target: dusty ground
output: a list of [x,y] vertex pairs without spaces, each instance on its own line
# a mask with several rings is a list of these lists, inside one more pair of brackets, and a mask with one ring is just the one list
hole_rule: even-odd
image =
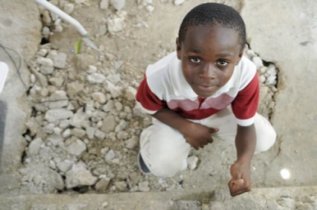
[[[85,1],[81,3],[72,3],[65,1],[59,1],[58,5],[66,10],[71,4],[74,8],[71,14],[87,27],[92,39],[100,51],[95,51],[82,43],[81,51],[74,48],[81,38],[72,26],[63,23],[46,10],[40,10],[43,27],[41,45],[35,57],[28,63],[30,71],[30,84],[26,94],[31,109],[26,121],[26,129],[23,134],[26,144],[22,159],[23,165],[20,170],[22,177],[21,190],[36,193],[61,193],[69,191],[88,192],[162,191],[180,189],[190,189],[201,184],[192,172],[185,172],[174,178],[163,179],[150,176],[146,177],[141,175],[137,168],[136,159],[138,151],[138,138],[141,131],[151,123],[150,117],[141,114],[134,110],[134,96],[138,83],[142,79],[145,67],[174,49],[177,27],[185,11],[199,2],[193,2],[178,6],[171,2],[140,3],[129,2],[120,11],[116,11],[111,4],[105,9],[101,9],[99,3],[92,1]],[[234,154],[233,147],[219,143],[219,147],[225,149],[220,153],[210,147],[211,153],[219,153],[221,160],[216,160],[212,167],[203,164],[209,163],[208,159],[216,157],[195,150],[190,158],[190,166],[193,171],[202,160],[207,160],[198,166],[208,168],[206,176],[210,176],[213,183],[220,181],[225,183],[227,179],[227,169],[233,160]],[[269,117],[274,107],[273,95],[277,90],[276,67],[268,62],[264,67],[261,59],[251,50],[245,52],[258,65],[263,83],[261,113]],[[232,2],[225,2],[239,9],[239,5]],[[177,18],[180,20],[170,22],[165,20]],[[117,21],[113,26],[111,20]],[[163,16],[162,21],[156,18]]]
[[[190,158],[192,168],[173,178],[165,179],[141,175],[137,168],[136,159],[138,148],[138,137],[142,129],[150,124],[150,117],[138,114],[134,109],[134,93],[147,65],[174,50],[178,27],[183,16],[191,7],[205,1],[194,0],[186,1],[180,5],[175,5],[174,1],[128,1],[119,12],[111,4],[106,8],[101,8],[100,2],[91,0],[59,1],[51,1],[80,21],[89,33],[91,38],[98,48],[99,52],[88,47],[83,43],[80,51],[74,49],[81,37],[76,30],[43,9],[39,8],[40,20],[42,24],[38,47],[35,51],[35,55],[28,55],[27,63],[28,69],[23,78],[25,95],[21,101],[26,114],[22,135],[23,141],[19,167],[16,169],[18,182],[9,191],[15,194],[40,193],[59,193],[63,194],[172,191],[178,190],[186,192],[199,189],[208,190],[225,186],[228,179],[228,168],[234,158],[234,147],[218,141],[201,151],[193,151]],[[262,83],[260,112],[270,119],[274,115],[276,98],[278,91],[278,70],[268,57],[263,61],[251,45],[252,50],[245,52],[258,65]],[[278,143],[269,153],[255,157],[254,170],[253,172],[255,187],[265,187],[273,185],[265,172],[280,153],[280,138]],[[302,199],[290,197],[279,200],[280,209],[287,209],[290,202]],[[241,1],[234,0],[230,1],[218,1],[232,6],[239,10],[245,5]],[[311,192],[305,205],[313,208],[315,198]],[[274,185],[289,185],[282,180],[276,179]],[[282,167],[284,163],[277,165]]]

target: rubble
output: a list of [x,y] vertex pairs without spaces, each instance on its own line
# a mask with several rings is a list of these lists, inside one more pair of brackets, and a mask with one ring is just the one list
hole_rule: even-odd
[[109,33],[114,34],[123,30],[125,25],[125,20],[127,13],[124,11],[120,11],[107,20],[107,25]]
[[188,157],[187,161],[188,163],[188,168],[191,170],[195,170],[197,168],[199,159],[198,157],[193,155],[193,156]]
[[[164,179],[144,177],[138,170],[136,162],[139,143],[139,136],[143,128],[151,124],[151,117],[138,113],[135,104],[135,95],[139,79],[130,76],[127,72],[132,70],[126,70],[128,61],[118,57],[104,45],[97,56],[87,49],[78,54],[72,54],[49,43],[41,45],[33,60],[29,64],[31,73],[30,78],[31,85],[28,97],[32,103],[33,111],[26,123],[27,132],[24,138],[28,144],[26,148],[26,156],[23,163],[24,185],[33,191],[50,193],[71,191],[75,189],[83,188],[101,193],[114,192],[140,191],[144,192],[153,191],[167,191],[183,188],[183,178],[168,178]],[[101,22],[107,29],[98,36],[115,36],[120,33],[120,37],[129,37],[126,26],[129,22],[130,15],[125,0],[100,0],[96,5],[98,10],[102,10],[106,15]],[[274,94],[276,93],[278,69],[273,63],[264,61],[253,50],[249,49],[245,53],[257,66],[261,81],[262,114],[269,116],[274,106]],[[51,38],[57,30],[62,31],[62,21],[43,10],[43,37]],[[70,3],[62,2],[61,6],[70,13],[75,13],[77,6],[88,5],[93,2],[83,0]],[[35,181],[31,181],[35,175],[26,175],[40,163],[46,164],[48,168],[42,168],[47,176],[36,177]],[[193,155],[188,158],[188,167],[191,171],[196,170],[200,167],[200,156]],[[140,8],[144,8],[150,12],[155,12],[153,0],[143,0],[137,2]],[[171,4],[180,5],[186,1],[175,0]],[[49,177],[56,181],[51,183],[45,179]],[[43,183],[47,182],[47,187],[43,188]],[[168,3],[164,0],[160,3]],[[178,204],[182,206],[188,203]]]
[[110,2],[111,6],[115,8],[117,10],[122,10],[125,6],[125,0],[110,0]]
[[186,1],[184,0],[174,0],[174,4],[176,5],[180,5],[184,3]]
[[76,187],[85,186],[90,186],[95,184],[97,180],[97,178],[91,174],[91,173],[88,169],[87,171],[86,165],[82,162],[78,162],[80,163],[74,164],[70,170],[66,172],[66,181],[65,179],[66,187],[69,189]]
[[100,3],[100,5],[99,5],[101,9],[106,10],[108,9],[109,5],[109,0],[101,0]]

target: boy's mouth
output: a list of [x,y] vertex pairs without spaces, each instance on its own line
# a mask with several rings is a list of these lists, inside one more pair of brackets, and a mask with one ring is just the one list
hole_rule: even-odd
[[198,85],[196,86],[198,91],[204,93],[211,94],[213,93],[218,89],[216,85]]
[[202,90],[206,90],[206,91],[215,89],[216,86],[208,85],[198,85],[198,88]]

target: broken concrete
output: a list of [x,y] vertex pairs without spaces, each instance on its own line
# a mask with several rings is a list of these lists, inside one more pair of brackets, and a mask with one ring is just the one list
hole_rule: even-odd
[[[315,65],[317,61],[317,24],[315,20],[317,16],[313,11],[317,11],[317,2],[313,1],[277,1],[268,1],[264,2],[259,0],[253,1],[247,1],[242,11],[247,27],[252,48],[256,49],[263,59],[275,62],[280,69],[279,82],[279,90],[275,98],[276,106],[272,117],[272,121],[279,137],[278,151],[276,152],[276,156],[266,167],[267,174],[264,183],[269,186],[280,185],[317,185],[317,165],[312,163],[317,153],[315,128],[317,124],[317,98],[315,94],[315,87],[317,83],[317,74],[315,70]],[[283,168],[288,168],[292,174],[292,178],[287,181],[280,180],[279,171]]]

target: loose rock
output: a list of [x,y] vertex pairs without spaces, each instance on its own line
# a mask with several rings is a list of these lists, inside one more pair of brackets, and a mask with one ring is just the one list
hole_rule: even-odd
[[108,115],[108,117],[107,115],[105,119],[104,117],[103,123],[101,129],[103,132],[107,133],[113,131],[114,131],[115,127],[116,127],[116,123],[115,118],[113,115]]
[[110,183],[111,179],[107,178],[103,178],[101,179],[96,183],[95,188],[97,192],[103,193],[107,192],[108,187]]
[[176,5],[180,5],[184,3],[186,1],[184,0],[174,0],[174,4]]
[[65,109],[50,109],[52,110],[48,110],[45,115],[45,119],[49,122],[56,122],[56,121],[68,119],[72,117],[73,116],[73,112],[70,111]]
[[100,5],[99,5],[101,9],[105,10],[108,9],[109,5],[109,0],[101,0],[100,3]]
[[87,169],[84,163],[80,162],[78,163],[73,165],[71,169],[66,173],[66,187],[69,189],[79,186],[90,186],[94,184],[97,180],[97,178],[91,174],[92,173],[88,170]]
[[39,152],[40,148],[43,143],[42,139],[41,138],[37,138],[33,140],[30,144],[28,150],[28,154],[32,156],[33,155],[37,155]]
[[40,66],[40,70],[44,75],[48,75],[53,73],[54,69],[54,65],[52,60],[49,58],[39,57],[37,60],[37,62]]
[[197,168],[198,162],[199,160],[197,156],[190,156],[187,160],[188,164],[188,168],[191,170],[195,170]]
[[105,77],[105,76],[99,73],[93,73],[88,75],[87,74],[87,79],[89,83],[94,84],[100,84],[104,82],[106,78]]
[[125,0],[110,0],[111,7],[112,5],[116,10],[120,10],[124,8],[125,4]]
[[58,68],[63,69],[66,67],[67,55],[64,53],[57,53],[56,55],[52,56],[53,61],[54,65],[54,67]]
[[86,144],[80,140],[76,138],[71,138],[67,140],[66,140],[65,144],[66,146],[66,150],[71,154],[76,156],[80,156],[86,149]]

